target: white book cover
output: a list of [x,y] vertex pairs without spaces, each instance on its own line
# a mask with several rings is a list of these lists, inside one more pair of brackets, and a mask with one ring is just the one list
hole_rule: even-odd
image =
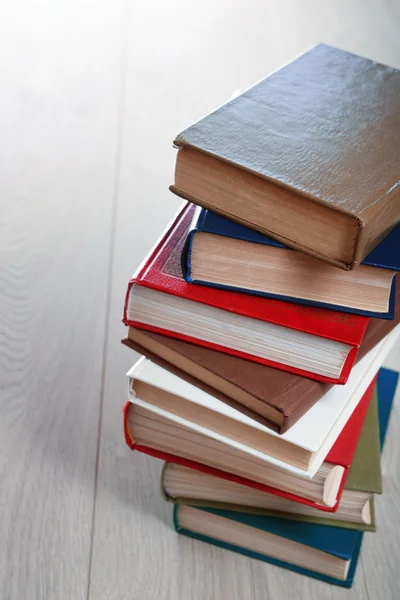
[[[332,386],[324,396],[312,407],[284,434],[279,434],[200,389],[143,357],[127,373],[128,383],[127,387],[128,399],[150,410],[186,427],[257,457],[277,467],[305,478],[312,478],[318,470],[373,379],[400,333],[400,324],[396,328],[355,365],[346,384]],[[133,395],[131,389],[131,382],[135,379],[144,382],[235,420],[291,443],[312,453],[318,453],[310,462],[308,470],[300,469],[204,427],[152,405]]]

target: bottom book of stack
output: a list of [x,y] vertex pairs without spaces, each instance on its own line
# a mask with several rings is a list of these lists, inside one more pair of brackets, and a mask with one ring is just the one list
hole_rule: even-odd
[[[345,587],[352,585],[364,532],[375,530],[375,522],[373,494],[381,492],[381,478],[379,454],[384,442],[398,379],[398,373],[381,367],[379,372],[363,428],[349,472],[343,494],[336,512],[329,513],[221,478],[209,473],[197,471],[181,464],[164,463],[161,486],[165,499],[174,503],[174,524],[178,533],[330,583]],[[378,458],[374,457],[373,447],[377,448]]]

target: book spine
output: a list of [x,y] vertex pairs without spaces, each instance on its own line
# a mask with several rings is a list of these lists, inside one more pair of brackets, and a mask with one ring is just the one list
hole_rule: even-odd
[[134,451],[136,443],[135,441],[131,435],[129,428],[128,421],[128,412],[131,405],[132,404],[128,401],[124,404],[123,409],[123,423],[124,437],[127,444],[130,449]]
[[196,227],[198,231],[207,231],[207,229],[205,229],[205,224],[208,210],[198,207],[199,213],[199,215],[197,223],[197,227]]
[[373,204],[362,213],[359,218],[359,234],[356,241],[353,262],[350,268],[356,267],[393,229],[400,221],[398,206],[400,206],[400,180],[397,179],[390,188],[381,196],[375,200]]
[[173,521],[174,527],[177,533],[180,533],[181,529],[178,518],[178,506],[175,502],[173,509]]
[[181,256],[181,264],[182,272],[184,279],[187,283],[193,283],[191,275],[191,261],[193,240],[197,230],[191,230],[188,234],[184,245]]
[[160,486],[161,494],[165,501],[172,502],[175,500],[167,493],[165,486],[165,475],[168,468],[169,463],[168,462],[164,462],[161,473],[160,478]]

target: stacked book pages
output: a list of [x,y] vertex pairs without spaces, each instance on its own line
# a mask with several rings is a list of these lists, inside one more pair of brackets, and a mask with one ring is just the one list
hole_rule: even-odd
[[396,291],[396,274],[400,267],[400,71],[325,45],[319,45],[183,131],[173,142],[178,149],[173,192],[184,198],[184,204],[128,284],[124,313],[127,335],[123,343],[142,356],[127,374],[127,402],[124,409],[124,431],[128,446],[164,461],[161,485],[163,497],[174,504],[173,523],[181,534],[337,585],[351,587],[364,533],[375,531],[374,494],[382,494],[381,455],[399,374],[381,366],[400,333],[400,291]]

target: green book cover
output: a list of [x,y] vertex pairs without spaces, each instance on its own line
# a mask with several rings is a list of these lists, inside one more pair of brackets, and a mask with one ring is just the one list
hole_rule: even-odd
[[[350,469],[345,484],[345,489],[350,490],[374,493],[382,493],[382,486],[380,452],[380,443],[377,393],[375,388],[365,419]],[[167,494],[164,483],[165,472],[169,465],[165,462],[161,476],[161,489],[163,497],[168,501],[206,508],[211,508],[264,515],[270,515],[293,520],[299,520],[306,522],[365,531],[375,531],[376,527],[373,497],[370,502],[371,523],[356,523],[348,521],[329,518],[326,513],[320,511],[321,516],[313,516],[290,513],[240,505],[192,498],[178,497],[171,497]]]
[[376,386],[371,400],[353,458],[345,484],[345,489],[382,494],[381,456],[379,423],[378,408],[377,386]]

